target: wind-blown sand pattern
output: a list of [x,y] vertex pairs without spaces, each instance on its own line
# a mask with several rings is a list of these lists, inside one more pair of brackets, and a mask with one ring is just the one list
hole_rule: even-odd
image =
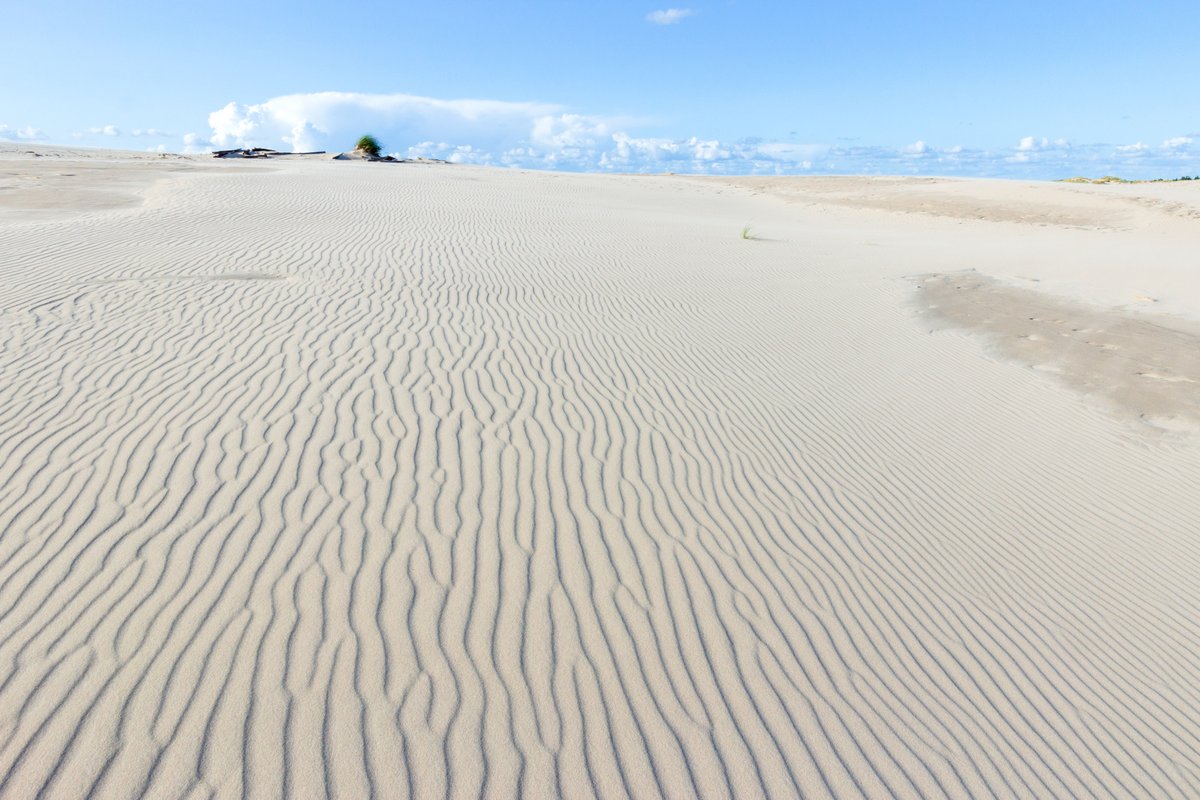
[[[1061,187],[1122,221],[1110,229],[882,211],[876,203],[785,202],[789,183],[751,187],[667,177],[580,176],[313,161],[217,168],[191,161],[138,184],[142,203],[84,203],[56,218],[11,207],[0,226],[0,797],[103,797],[1192,797],[1200,795],[1200,454],[1196,434],[1159,427],[997,352],[968,331],[930,331],[912,275],[976,268],[999,279],[1033,275],[1046,291],[1074,291],[1092,266],[1100,304],[1136,306],[1145,291],[1173,313],[1195,313],[1194,219],[1103,195],[1107,187]],[[5,169],[26,177],[65,166],[9,154]],[[1131,251],[1155,255],[1140,271],[1120,258]],[[748,220],[761,239],[739,238]]]

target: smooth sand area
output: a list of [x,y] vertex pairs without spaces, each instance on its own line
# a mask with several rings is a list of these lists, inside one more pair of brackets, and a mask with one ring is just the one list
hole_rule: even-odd
[[0,145],[0,796],[73,798],[478,797],[1200,797],[1200,399],[1200,184],[1099,186],[915,179],[737,179],[576,175],[307,159],[239,163]]

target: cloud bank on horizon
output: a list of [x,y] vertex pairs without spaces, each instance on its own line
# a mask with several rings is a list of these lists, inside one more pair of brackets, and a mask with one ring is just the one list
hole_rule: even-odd
[[360,134],[370,131],[382,140],[387,150],[401,156],[442,158],[458,163],[577,171],[672,172],[714,174],[796,174],[813,173],[920,174],[1046,178],[1116,173],[1129,177],[1170,177],[1200,173],[1200,136],[1180,135],[1157,144],[1081,144],[1030,135],[1007,147],[984,150],[917,142],[902,146],[853,146],[790,142],[748,138],[730,142],[696,136],[685,138],[646,137],[629,132],[639,120],[574,113],[556,104],[468,99],[448,100],[405,94],[320,92],[287,95],[248,105],[232,102],[209,114],[210,136],[188,135],[184,145],[192,151],[243,146],[273,146],[299,151],[347,149]]
[[45,134],[41,131],[31,126],[11,126],[7,124],[0,124],[0,140],[7,140],[21,142],[41,141],[45,138]]
[[[695,135],[683,139],[640,135],[651,123],[633,118],[580,113],[553,103],[466,99],[441,99],[401,93],[379,94],[328,91],[285,95],[250,104],[231,102],[207,115],[210,132],[175,135],[156,128],[126,128],[113,124],[97,125],[69,135],[77,142],[109,147],[122,145],[155,151],[180,150],[193,153],[244,146],[266,146],[297,151],[349,149],[360,134],[371,132],[383,141],[386,150],[402,157],[436,157],[459,163],[518,168],[613,172],[669,172],[703,174],[912,174],[1045,179],[1113,174],[1129,178],[1175,177],[1200,174],[1200,133],[1182,133],[1157,143],[1081,143],[1030,135],[1003,147],[976,149],[918,141],[905,145],[856,145],[777,141],[753,137],[727,141]],[[36,127],[0,124],[0,138],[24,142],[54,140]]]

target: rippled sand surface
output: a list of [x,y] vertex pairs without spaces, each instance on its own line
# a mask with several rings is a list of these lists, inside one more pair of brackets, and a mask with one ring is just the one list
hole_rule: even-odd
[[[903,184],[808,184],[737,184],[670,177],[579,176],[420,165],[341,164],[317,159],[235,165],[7,153],[0,223],[0,797],[103,797],[1186,797],[1200,791],[1200,437],[1171,420],[1177,406],[1141,414],[1136,386],[1115,401],[997,344],[978,312],[935,324],[914,276],[973,269],[1067,302],[1095,269],[1096,293],[1074,299],[1103,328],[1105,308],[1150,298],[1182,319],[1197,299],[1187,294],[1189,196],[1154,204],[1063,186],[1060,211],[1001,215],[963,216],[961,186],[902,208]],[[75,170],[72,193],[47,206],[43,179]],[[1018,204],[1011,186],[976,208]],[[1122,258],[1150,253],[1140,273]]]

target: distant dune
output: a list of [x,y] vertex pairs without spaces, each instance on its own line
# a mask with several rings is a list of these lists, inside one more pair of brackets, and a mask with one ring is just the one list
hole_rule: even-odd
[[0,797],[1115,797],[1200,797],[1200,433],[1199,182],[1102,186],[932,179],[639,177],[535,173],[425,164],[377,165],[318,158],[242,162],[0,145]]

